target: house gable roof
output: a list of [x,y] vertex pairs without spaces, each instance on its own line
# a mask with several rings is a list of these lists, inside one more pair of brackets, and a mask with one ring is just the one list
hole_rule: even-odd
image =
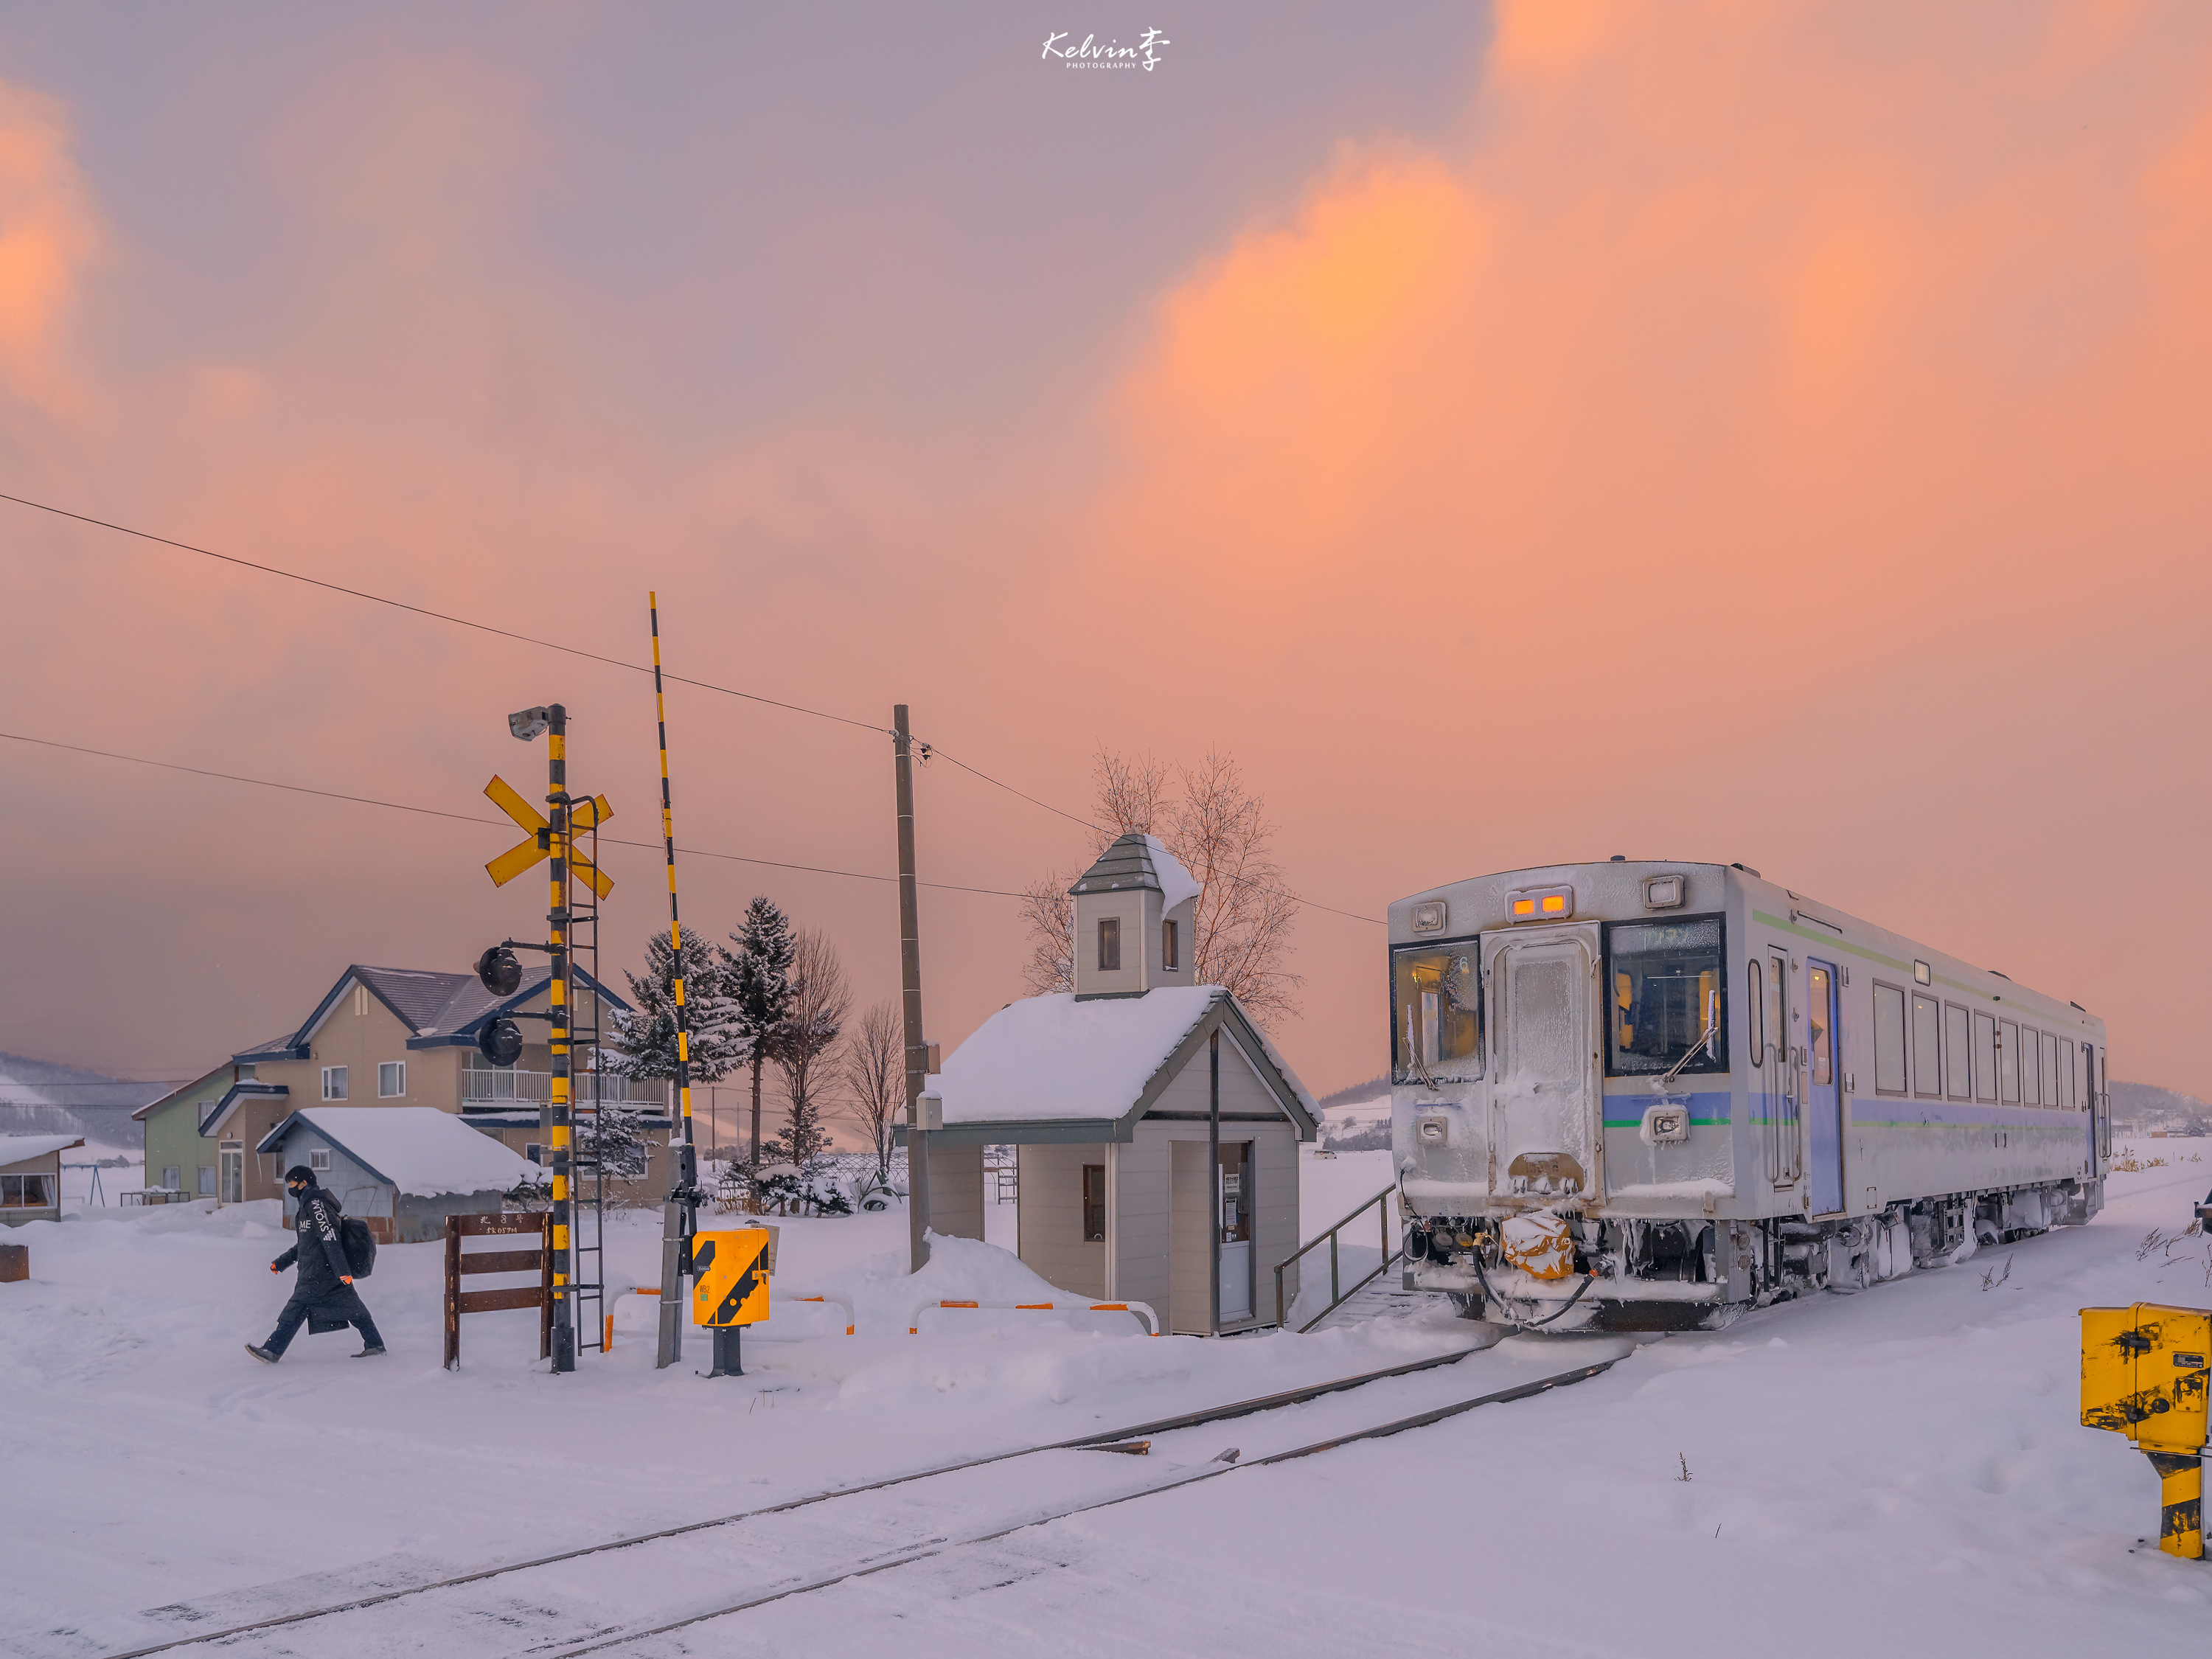
[[[550,980],[550,968],[528,969],[516,994],[502,1000],[485,990],[473,974],[385,968],[353,964],[341,975],[299,1029],[231,1057],[237,1064],[307,1059],[313,1036],[337,1008],[349,987],[358,983],[368,990],[409,1030],[409,1048],[467,1045],[484,1022],[544,993]],[[630,1005],[580,969],[571,965],[577,985],[594,991],[611,1007],[628,1012]]]
[[198,1133],[204,1137],[212,1137],[219,1133],[223,1124],[240,1101],[250,1098],[289,1098],[289,1090],[288,1085],[249,1080],[234,1082],[218,1099],[204,1108],[200,1116]]
[[234,1062],[225,1060],[205,1073],[134,1111],[131,1115],[133,1121],[143,1121],[152,1114],[164,1107],[191,1095],[230,1071]]
[[1317,1135],[1318,1110],[1308,1091],[1231,994],[1220,987],[1160,988],[1139,997],[1080,1000],[1064,993],[1024,1000],[1002,1009],[959,1047],[926,1086],[944,1102],[943,1137],[948,1142],[1130,1140],[1139,1122],[1217,1030],[1228,1036],[1303,1140]]

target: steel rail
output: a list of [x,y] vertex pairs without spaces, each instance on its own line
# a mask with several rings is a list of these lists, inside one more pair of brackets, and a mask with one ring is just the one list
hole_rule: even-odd
[[608,1637],[553,1653],[550,1659],[575,1659],[804,1595],[977,1544],[996,1540],[1034,1527],[1180,1489],[1239,1470],[1263,1468],[1425,1426],[1486,1405],[1527,1398],[1593,1377],[1610,1369],[1618,1360],[1611,1359],[1436,1408],[1388,1423],[1243,1462],[1224,1461],[1233,1455],[1226,1452],[1198,1470],[1133,1492],[1080,1504],[960,1540],[939,1540],[897,1556],[842,1571],[832,1576],[758,1595],[746,1600],[647,1629]]
[[1134,1438],[1277,1409],[1384,1380],[1456,1363],[1480,1348],[1465,1348],[1403,1364],[1123,1428],[941,1464],[854,1486],[840,1487],[768,1505],[566,1550],[213,1631],[195,1633],[105,1656],[105,1659],[135,1659],[377,1606],[421,1595],[736,1523],[750,1518],[782,1513],[833,1500],[1051,1451],[1080,1449],[1102,1443]]

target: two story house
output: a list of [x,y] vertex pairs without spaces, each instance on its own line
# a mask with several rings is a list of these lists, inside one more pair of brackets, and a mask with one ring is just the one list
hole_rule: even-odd
[[[147,1185],[228,1204],[283,1196],[279,1159],[253,1149],[298,1106],[324,1104],[435,1106],[535,1160],[550,1140],[550,1054],[544,1021],[522,1020],[526,1046],[514,1067],[495,1067],[477,1051],[477,1036],[493,1018],[545,1012],[549,1006],[550,970],[527,968],[518,992],[502,1000],[485,991],[473,974],[356,965],[347,968],[299,1026],[240,1051],[198,1079],[133,1115],[145,1125]],[[667,1088],[664,1082],[598,1078],[599,1098],[621,1102],[646,1115],[646,1128],[658,1133],[649,1166],[617,1196],[657,1195],[666,1185]],[[573,987],[577,1026],[607,1030],[611,1012],[628,1010],[627,1003],[578,969]],[[577,1097],[592,1097],[589,1051],[578,1054]]]

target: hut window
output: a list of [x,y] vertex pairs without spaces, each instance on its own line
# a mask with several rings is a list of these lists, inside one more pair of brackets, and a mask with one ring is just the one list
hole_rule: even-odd
[[1179,970],[1179,927],[1176,921],[1170,920],[1163,922],[1162,945],[1163,969],[1168,971]]
[[1103,918],[1098,924],[1097,941],[1098,945],[1097,965],[1100,971],[1118,971],[1121,966],[1120,924],[1118,918]]
[[1105,1167],[1102,1164],[1086,1164],[1082,1167],[1082,1193],[1084,1240],[1087,1243],[1103,1243],[1106,1236],[1106,1192]]
[[321,1072],[323,1100],[341,1101],[348,1098],[348,1068],[341,1066],[323,1067]]
[[49,1207],[52,1205],[47,1176],[42,1174],[0,1176],[0,1208]]
[[379,1095],[381,1098],[404,1097],[405,1091],[405,1062],[382,1062],[378,1066]]
[[331,1152],[326,1149],[310,1150],[308,1156],[308,1166],[310,1170],[318,1173],[327,1173],[331,1167]]

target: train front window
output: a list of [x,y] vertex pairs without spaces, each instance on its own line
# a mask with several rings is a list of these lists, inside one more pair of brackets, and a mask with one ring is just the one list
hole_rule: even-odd
[[1607,1024],[1611,1075],[1638,1075],[1680,1072],[1716,1073],[1728,1070],[1722,920],[1711,918],[1613,925],[1607,929]]
[[1404,1083],[1476,1080],[1481,1076],[1479,1013],[1480,986],[1475,939],[1404,948],[1393,951],[1394,1082]]

